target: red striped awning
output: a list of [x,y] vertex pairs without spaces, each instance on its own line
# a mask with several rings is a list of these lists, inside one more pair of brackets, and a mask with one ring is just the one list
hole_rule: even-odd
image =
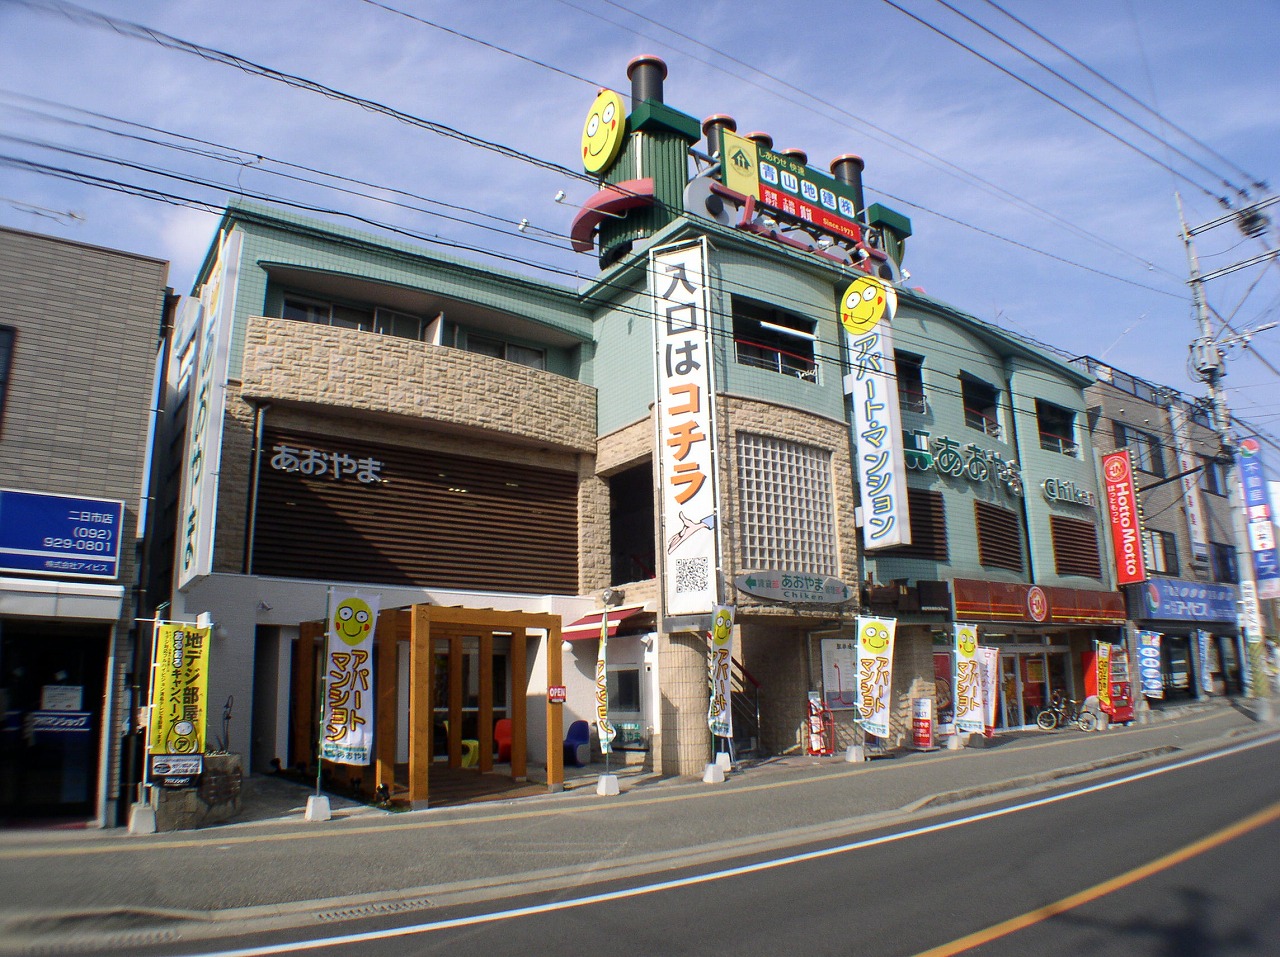
[[601,632],[602,619],[607,613],[608,619],[608,636],[613,637],[624,620],[645,610],[644,605],[636,605],[602,609],[587,615],[562,628],[562,639],[570,641],[592,639],[599,639]]

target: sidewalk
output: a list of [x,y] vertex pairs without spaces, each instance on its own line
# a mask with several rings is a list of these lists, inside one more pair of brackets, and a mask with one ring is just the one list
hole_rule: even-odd
[[251,778],[252,812],[237,822],[201,830],[141,836],[115,831],[0,832],[0,953],[58,952],[89,939],[105,948],[121,933],[161,935],[158,939],[192,939],[241,926],[304,926],[370,913],[409,911],[554,888],[563,890],[849,834],[1005,793],[1142,765],[1175,755],[1276,734],[1279,729],[1228,704],[1170,711],[1158,721],[1100,732],[1032,732],[1000,736],[984,748],[916,753],[854,764],[835,757],[786,756],[743,765],[719,785],[619,771],[620,796],[597,797],[594,778],[603,768],[580,769],[566,792],[395,814],[331,797],[333,820],[307,823],[302,815],[311,790],[279,779]]

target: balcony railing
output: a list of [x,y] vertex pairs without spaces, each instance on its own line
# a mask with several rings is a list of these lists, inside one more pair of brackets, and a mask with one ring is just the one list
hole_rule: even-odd
[[899,386],[899,403],[901,411],[922,414],[929,412],[929,406],[927,398],[924,392],[910,389]]
[[1039,433],[1042,450],[1057,452],[1065,455],[1074,456],[1078,455],[1078,446],[1071,438],[1043,431]]
[[813,358],[791,353],[773,346],[739,338],[735,340],[736,359],[737,363],[754,368],[766,370],[816,383],[818,379],[818,366]]
[[966,426],[981,431],[992,438],[999,439],[1003,436],[999,421],[992,415],[966,406],[964,410]]

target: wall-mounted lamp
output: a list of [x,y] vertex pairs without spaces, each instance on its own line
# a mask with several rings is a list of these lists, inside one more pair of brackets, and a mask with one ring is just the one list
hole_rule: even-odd
[[605,589],[602,593],[601,598],[603,603],[607,606],[615,606],[621,604],[625,597],[625,593],[622,589],[618,589],[610,587]]
[[573,648],[573,643],[566,639],[562,641],[562,652],[567,654],[571,652]]

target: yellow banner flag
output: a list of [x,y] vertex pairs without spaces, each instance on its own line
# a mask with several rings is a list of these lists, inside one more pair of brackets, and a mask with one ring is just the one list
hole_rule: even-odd
[[159,755],[191,755],[204,753],[206,738],[208,659],[211,629],[182,624],[167,624],[156,627],[155,661],[151,693],[150,738],[149,753]]

